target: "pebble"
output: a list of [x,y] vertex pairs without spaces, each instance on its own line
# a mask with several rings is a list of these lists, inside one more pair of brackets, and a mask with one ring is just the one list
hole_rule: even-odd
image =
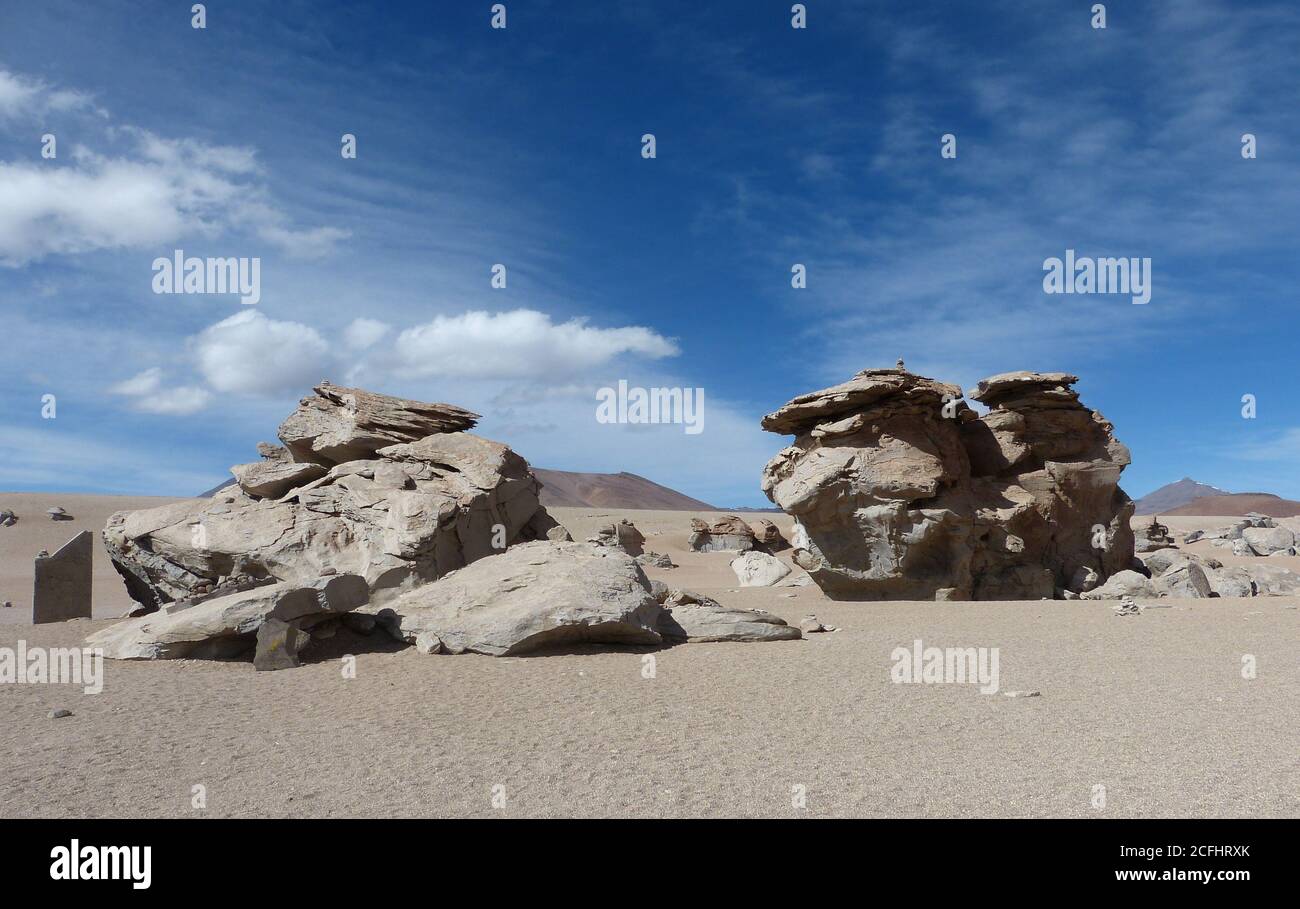
[[1020,697],[1037,697],[1041,696],[1041,692],[1038,690],[1015,690],[1003,692],[1004,696],[1013,698]]
[[51,719],[55,719],[73,716],[72,711],[61,708],[53,709],[47,714],[47,718]]

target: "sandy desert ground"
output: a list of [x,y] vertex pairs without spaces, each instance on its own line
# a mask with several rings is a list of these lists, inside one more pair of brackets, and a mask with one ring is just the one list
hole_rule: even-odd
[[[1121,618],[1102,602],[914,603],[832,603],[814,587],[738,589],[726,554],[685,551],[690,513],[559,508],[552,511],[581,540],[599,523],[627,516],[647,535],[647,548],[671,555],[679,569],[649,569],[649,575],[736,606],[764,608],[794,623],[810,611],[843,630],[794,642],[587,650],[525,658],[423,656],[382,636],[336,635],[299,670],[257,674],[248,662],[106,663],[104,692],[92,696],[70,685],[0,685],[0,817],[209,816],[665,817],[1300,816],[1300,614],[1296,598],[1161,600],[1172,607]],[[23,520],[0,531],[0,596],[17,604],[0,617],[0,645],[76,646],[129,602],[105,560],[96,566],[95,620],[32,627],[28,622],[32,556],[85,528],[98,531],[111,511],[166,501],[0,494],[0,507],[17,511]],[[1001,693],[985,696],[973,685],[897,685],[890,682],[891,651],[918,638],[928,645],[1000,648]],[[1227,523],[1224,518],[1168,518],[1177,533]],[[77,518],[54,525],[42,513],[55,503]],[[357,677],[344,679],[339,656],[357,654]],[[1257,657],[1258,678],[1242,679],[1242,655]],[[1190,548],[1232,564],[1233,557],[1199,542]],[[645,654],[655,654],[656,677],[642,677]],[[191,807],[196,784],[206,790],[206,809]],[[1104,809],[1092,806],[1097,785],[1107,790]],[[1300,572],[1300,557],[1269,560]],[[807,808],[795,809],[791,796],[802,786]],[[1011,690],[1038,690],[1039,697],[1004,697]],[[48,719],[52,708],[72,709],[73,717]],[[767,514],[788,532],[789,518]]]

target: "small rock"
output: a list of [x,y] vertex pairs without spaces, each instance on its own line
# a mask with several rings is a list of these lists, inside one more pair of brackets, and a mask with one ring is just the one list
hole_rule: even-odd
[[425,631],[416,636],[415,645],[418,652],[425,654],[436,654],[441,652],[443,648],[442,641],[437,635],[430,631]]
[[52,521],[71,520],[72,518],[61,506],[54,506],[47,510],[46,513]]
[[46,718],[53,719],[63,718],[73,716],[72,711],[61,708],[49,710]]
[[1042,693],[1038,690],[1014,690],[1003,692],[1004,696],[1013,698],[1020,697],[1040,697]]

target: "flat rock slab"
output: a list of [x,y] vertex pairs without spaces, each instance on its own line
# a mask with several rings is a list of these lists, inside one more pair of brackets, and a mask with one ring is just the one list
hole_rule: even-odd
[[[368,588],[363,577],[344,574],[321,578],[309,584],[284,582],[195,603],[172,603],[157,612],[118,623],[89,636],[86,646],[102,648],[108,659],[175,659],[237,651],[238,639],[255,635],[264,624],[272,620],[301,627],[303,621],[324,614],[344,614],[368,602]],[[259,652],[264,649],[259,638]]]
[[513,546],[499,555],[480,560],[397,598],[376,614],[397,638],[414,644],[425,634],[437,637],[446,653],[474,652],[496,656],[509,656],[580,643],[652,645],[662,642],[656,626],[660,608],[650,590],[649,582],[634,558],[616,549],[584,543],[534,542]]
[[91,617],[92,604],[91,599],[93,571],[93,534],[89,531],[83,531],[50,556],[37,558],[34,565],[33,624],[39,624]]

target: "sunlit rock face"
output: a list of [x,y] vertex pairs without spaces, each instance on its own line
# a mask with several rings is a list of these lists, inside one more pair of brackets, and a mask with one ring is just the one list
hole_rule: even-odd
[[764,429],[797,437],[764,470],[762,489],[776,505],[797,519],[795,559],[831,598],[864,600],[1049,598],[1101,582],[1132,564],[1134,544],[1128,521],[1134,507],[1117,482],[1130,457],[1104,417],[1082,405],[1072,387],[1078,377],[1060,373],[1008,373],[984,379],[967,395],[990,409],[981,417],[964,402],[960,388],[899,369],[866,369],[843,384],[800,396],[762,420]]

